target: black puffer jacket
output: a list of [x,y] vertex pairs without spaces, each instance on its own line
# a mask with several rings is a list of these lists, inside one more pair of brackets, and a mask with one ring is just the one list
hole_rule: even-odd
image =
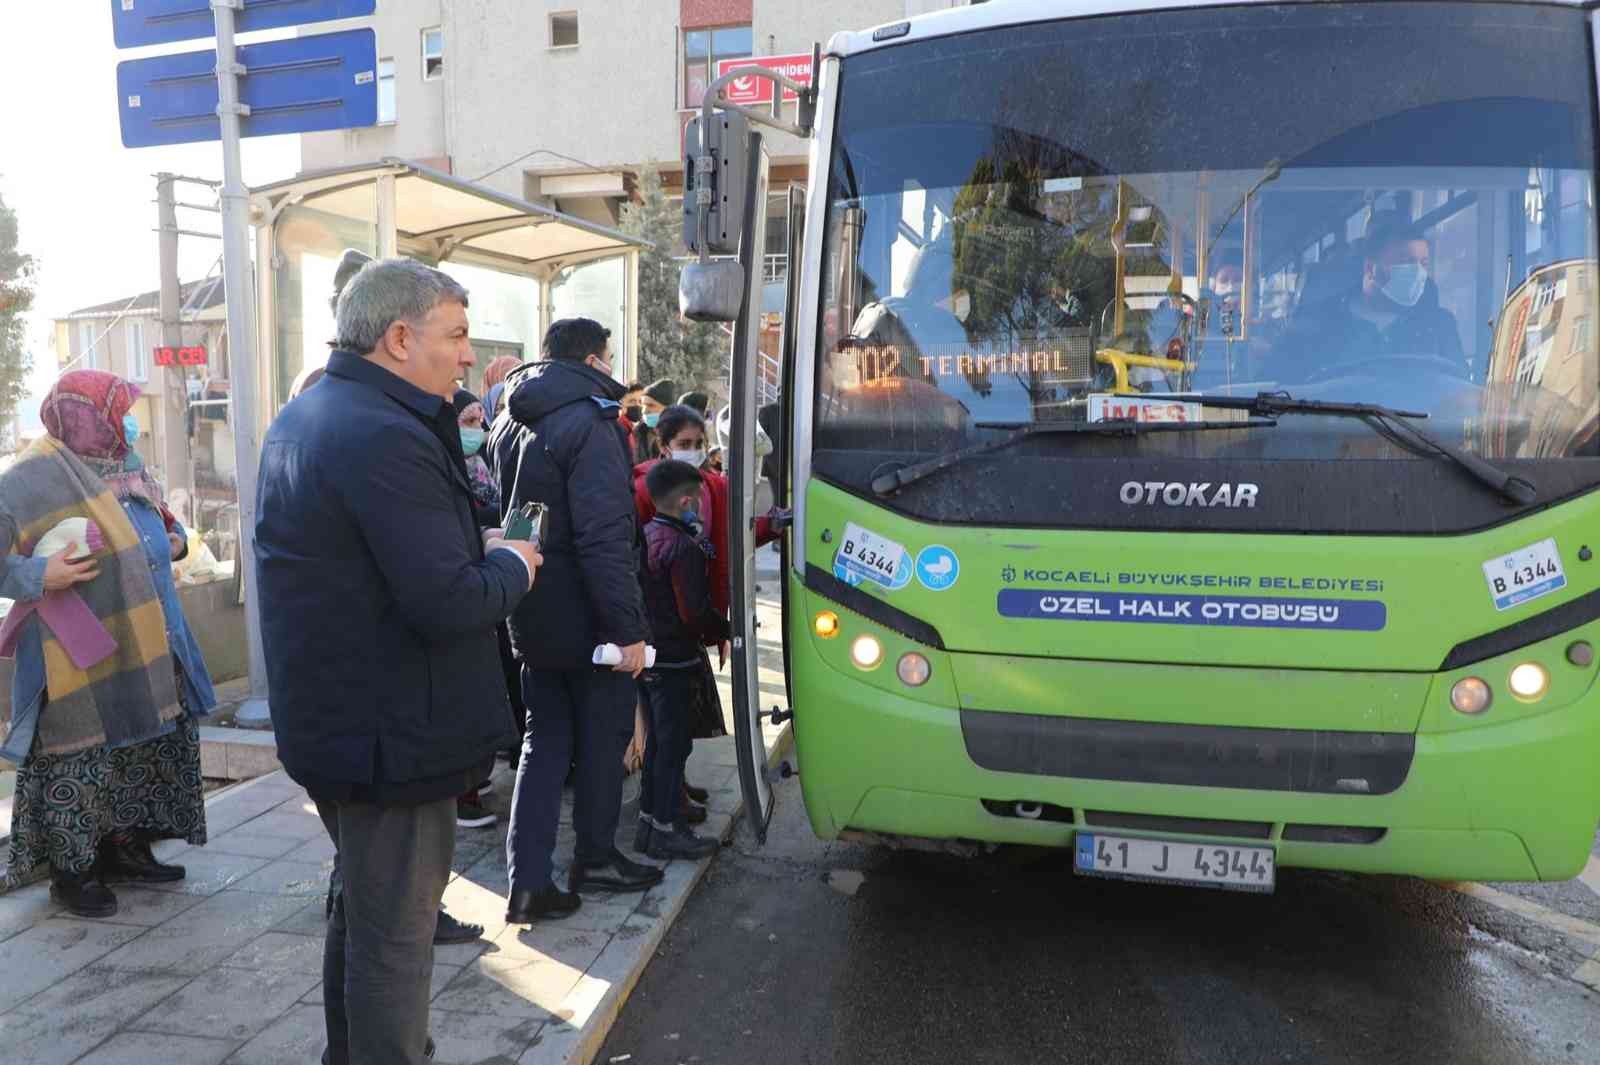
[[546,671],[592,668],[592,653],[597,644],[629,645],[649,639],[637,575],[637,528],[626,442],[617,421],[623,386],[581,362],[541,361],[517,369],[506,381],[510,399],[488,438],[506,513],[528,502],[542,502],[550,509],[547,536],[542,548],[544,560],[533,589],[511,617],[512,642],[529,667]]

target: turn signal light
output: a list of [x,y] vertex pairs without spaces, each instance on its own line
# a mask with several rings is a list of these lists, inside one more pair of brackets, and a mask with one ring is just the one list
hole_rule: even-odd
[[1518,699],[1525,702],[1533,702],[1543,697],[1548,689],[1550,678],[1543,666],[1533,662],[1525,662],[1516,666],[1511,670],[1508,680],[1508,685],[1513,695]]
[[931,675],[931,665],[923,655],[915,652],[908,652],[899,659],[897,665],[897,674],[901,682],[911,687],[920,687],[928,681]]
[[814,621],[814,632],[819,638],[830,639],[838,635],[839,629],[839,620],[837,615],[830,611],[823,611],[816,615]]
[[883,649],[881,643],[874,637],[868,634],[856,637],[851,646],[851,659],[857,667],[866,670],[875,669],[883,660]]
[[1492,693],[1487,683],[1478,677],[1467,677],[1459,681],[1452,687],[1450,695],[1451,705],[1455,710],[1464,714],[1475,715],[1485,712],[1492,702]]

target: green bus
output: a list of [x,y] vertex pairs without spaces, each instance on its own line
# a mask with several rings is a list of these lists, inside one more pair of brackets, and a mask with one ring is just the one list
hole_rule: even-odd
[[791,197],[776,492],[796,514],[783,554],[783,644],[804,802],[815,833],[930,846],[1016,844],[1068,848],[1080,873],[1271,891],[1280,865],[1485,881],[1568,879],[1586,864],[1600,812],[1600,560],[1600,278],[1597,274],[1595,15],[1582,3],[1400,2],[1203,4],[1176,0],[1015,0],[967,7],[832,38],[791,108],[742,109],[711,93],[687,140],[685,314],[735,322],[732,431],[736,716],[746,810],[763,835],[773,807],[760,725],[790,712],[761,705],[755,675],[756,623],[750,531],[760,270],[765,254],[769,126],[809,137],[809,184]]

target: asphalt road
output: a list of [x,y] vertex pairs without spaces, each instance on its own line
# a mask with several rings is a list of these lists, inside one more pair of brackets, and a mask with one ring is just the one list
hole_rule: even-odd
[[1503,1065],[1600,1062],[1600,960],[1600,896],[1586,884],[1481,887],[1282,870],[1276,894],[1267,897],[1077,878],[1065,853],[1004,854],[974,860],[817,842],[803,816],[797,780],[782,783],[770,843],[759,849],[745,826],[718,858],[639,983],[596,1061],[632,1065],[747,1065],[1072,1062],[1105,1065],[1296,1063]]

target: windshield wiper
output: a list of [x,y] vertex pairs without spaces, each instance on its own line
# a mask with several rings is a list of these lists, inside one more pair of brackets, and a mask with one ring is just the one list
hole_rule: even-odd
[[1243,410],[1253,416],[1270,417],[1291,414],[1305,414],[1353,418],[1361,421],[1398,447],[1421,456],[1447,459],[1512,503],[1527,505],[1537,500],[1537,487],[1530,481],[1507,472],[1479,457],[1438,439],[1409,422],[1429,418],[1429,413],[1394,409],[1375,404],[1320,401],[1297,399],[1285,392],[1263,393],[1250,397],[1230,397],[1199,394],[1176,395],[1169,398],[1174,402],[1194,402],[1219,409]]
[[975,422],[972,427],[983,429],[1012,429],[1010,434],[996,440],[970,446],[875,477],[871,486],[876,495],[886,496],[927,477],[976,457],[1011,447],[1035,436],[1087,435],[1132,437],[1152,433],[1250,429],[1276,426],[1277,422],[1269,417],[1252,417],[1236,421],[1160,422],[1140,422],[1129,419],[1108,420],[1099,422],[1057,422],[1035,423],[1001,422]]

